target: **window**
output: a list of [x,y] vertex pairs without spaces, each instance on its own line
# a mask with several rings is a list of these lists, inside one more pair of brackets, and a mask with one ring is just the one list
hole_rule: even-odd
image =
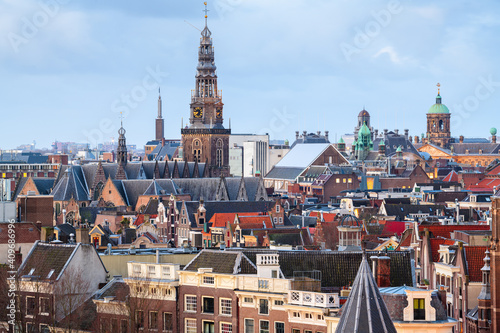
[[263,320],[261,320],[260,323],[260,328],[259,333],[270,333],[269,325],[269,321]]
[[118,323],[118,319],[114,318],[112,319],[111,320],[111,332],[114,333],[118,333],[119,331]]
[[49,298],[41,297],[40,300],[40,313],[43,314],[49,314],[50,312],[50,300]]
[[231,333],[233,332],[232,328],[232,324],[228,323],[221,323],[221,333]]
[[205,313],[214,313],[214,298],[212,297],[202,297],[203,307],[202,312]]
[[275,322],[275,333],[285,333],[285,324],[282,322]]
[[214,277],[212,276],[203,276],[203,284],[208,284],[213,285],[214,283]]
[[314,333],[310,330],[304,330],[304,333]]
[[338,177],[336,180],[337,185],[339,182],[340,184],[340,179]]
[[322,314],[318,314],[317,317],[318,320],[324,320],[324,316]]
[[425,320],[425,299],[419,299],[417,298],[413,300],[414,304],[414,320]]
[[277,270],[272,270],[271,272],[272,278],[277,278],[278,276]]
[[292,317],[298,318],[302,317],[300,316],[300,312],[294,311],[292,315],[294,316]]
[[169,278],[170,276],[170,267],[168,266],[163,266],[162,269],[162,277],[165,278]]
[[292,329],[292,333],[300,333],[300,329]]
[[40,324],[40,333],[50,333],[50,329],[49,329],[48,325],[42,324]]
[[214,322],[203,321],[203,328],[202,333],[214,333]]
[[141,266],[139,265],[133,265],[133,273],[136,274],[141,274]]
[[144,312],[141,310],[137,310],[136,313],[136,327],[139,329],[143,329],[144,327]]
[[35,309],[36,305],[35,301],[35,297],[29,296],[27,296],[26,299],[26,315],[31,316],[33,316],[35,313]]
[[173,320],[172,313],[163,312],[163,331],[166,332],[172,332],[173,328]]
[[275,300],[274,303],[274,305],[278,306],[282,306],[284,303],[284,301],[282,300]]
[[254,319],[245,319],[244,321],[244,325],[245,333],[254,333]]
[[225,315],[232,315],[232,300],[230,299],[220,299],[220,314]]
[[122,333],[127,333],[128,331],[128,320],[124,319],[122,319],[120,325],[121,326],[120,331]]
[[53,269],[51,269],[48,274],[47,277],[48,280],[53,274],[55,270]]
[[276,212],[279,213],[280,211],[280,206],[278,203],[276,206]]
[[196,319],[186,319],[185,332],[186,333],[198,333],[197,330],[197,323]]
[[192,296],[186,295],[185,298],[185,311],[196,312],[197,308],[197,300],[196,296]]
[[259,314],[269,314],[269,307],[268,300],[266,299],[260,299],[259,304]]
[[152,329],[158,329],[158,312],[154,311],[150,311],[149,314],[149,328]]
[[310,313],[305,313],[305,318],[308,319],[312,319],[312,314]]
[[253,303],[253,298],[251,297],[244,297],[243,302],[246,303]]
[[345,184],[347,180],[344,178],[343,179],[343,183]]

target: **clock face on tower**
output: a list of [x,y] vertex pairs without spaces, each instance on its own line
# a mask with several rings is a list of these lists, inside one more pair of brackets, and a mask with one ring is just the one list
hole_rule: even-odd
[[222,109],[218,108],[216,111],[216,117],[217,119],[221,119],[222,117]]
[[200,107],[195,107],[193,111],[193,114],[194,118],[202,118],[203,114],[203,109]]

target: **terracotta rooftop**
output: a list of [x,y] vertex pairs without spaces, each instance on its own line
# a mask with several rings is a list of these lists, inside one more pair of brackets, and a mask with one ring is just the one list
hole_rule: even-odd
[[469,279],[472,282],[482,282],[482,273],[481,269],[484,265],[485,252],[488,248],[485,246],[464,246],[465,254],[465,260],[466,260]]
[[491,228],[487,225],[482,225],[476,224],[472,225],[420,225],[419,230],[421,233],[424,229],[428,229],[431,234],[431,237],[451,238],[451,232],[458,230],[488,230]]

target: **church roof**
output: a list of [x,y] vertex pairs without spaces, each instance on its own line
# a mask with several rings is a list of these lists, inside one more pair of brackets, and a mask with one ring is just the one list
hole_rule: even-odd
[[395,328],[386,306],[381,296],[377,285],[374,279],[367,260],[364,255],[347,301],[342,309],[342,314],[335,332],[348,332],[396,332]]

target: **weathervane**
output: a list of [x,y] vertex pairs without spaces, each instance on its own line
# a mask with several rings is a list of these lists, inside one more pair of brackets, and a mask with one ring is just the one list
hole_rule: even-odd
[[440,95],[440,85],[441,87],[440,83],[437,83],[438,91],[438,95]]

